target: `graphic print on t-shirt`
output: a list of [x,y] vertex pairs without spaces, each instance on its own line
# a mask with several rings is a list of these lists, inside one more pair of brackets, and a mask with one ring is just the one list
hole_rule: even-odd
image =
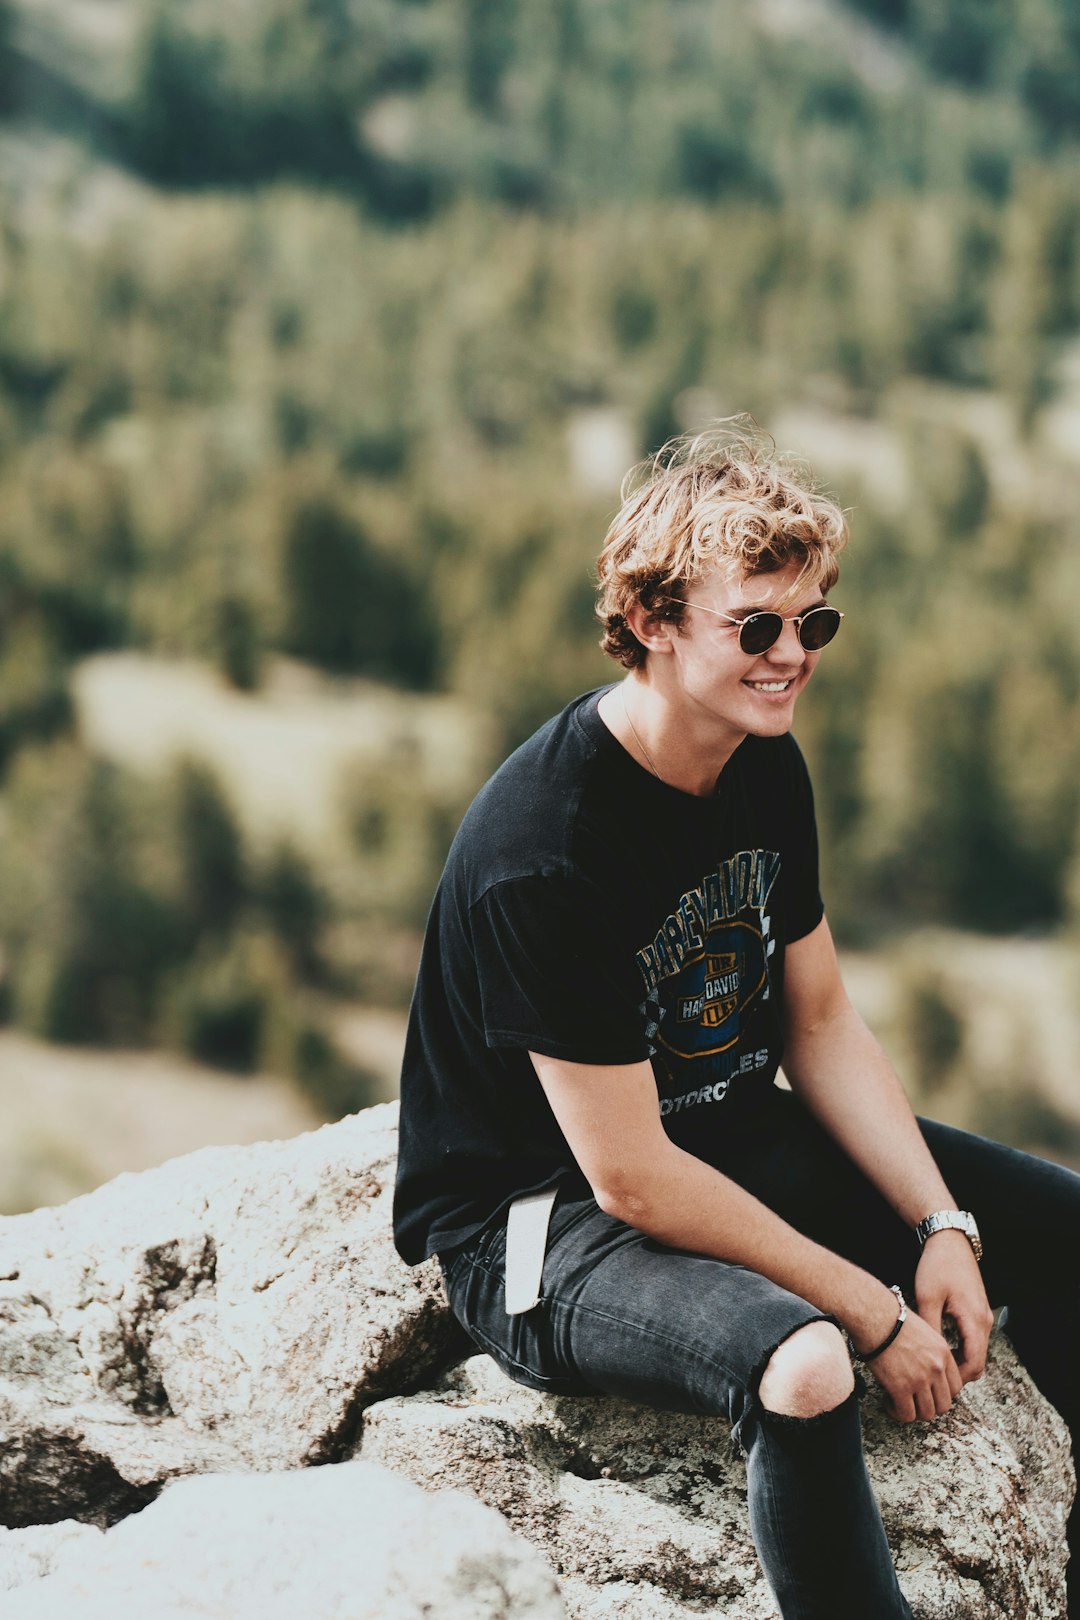
[[664,1009],[668,1015],[659,1030],[660,1043],[676,1056],[688,1060],[726,1050],[738,1041],[741,1010],[761,992],[767,990],[766,946],[759,928],[748,922],[737,922],[708,933],[702,954],[692,962],[687,962],[677,979],[674,1007]]
[[740,851],[683,894],[650,943],[635,954],[647,991],[642,1006],[653,1064],[666,1076],[668,1090],[693,1082],[696,1090],[663,1099],[661,1112],[722,1099],[733,1076],[766,1067],[770,1058],[766,1034],[755,1040],[761,1010],[770,997],[770,959],[774,949],[767,903],[781,865],[778,852],[759,849]]

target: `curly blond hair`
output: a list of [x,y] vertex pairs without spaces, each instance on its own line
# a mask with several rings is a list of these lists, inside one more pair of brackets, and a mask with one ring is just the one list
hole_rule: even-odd
[[648,655],[625,621],[630,607],[638,601],[653,616],[680,625],[686,609],[673,599],[700,575],[718,568],[739,578],[799,565],[797,592],[815,587],[826,593],[839,575],[838,555],[847,541],[847,522],[841,507],[818,489],[808,468],[778,454],[774,441],[746,417],[718,423],[703,432],[671,440],[657,454],[632,470],[622,486],[622,505],[607,534],[597,565],[597,615],[604,627],[601,648],[628,669],[642,668]]

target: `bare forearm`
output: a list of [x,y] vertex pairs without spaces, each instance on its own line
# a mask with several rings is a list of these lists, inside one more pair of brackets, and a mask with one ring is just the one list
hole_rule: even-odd
[[624,1179],[619,1189],[601,1197],[604,1209],[667,1246],[709,1255],[745,1266],[837,1317],[861,1349],[879,1343],[897,1314],[895,1300],[888,1288],[867,1272],[807,1238],[745,1190],[697,1158],[670,1144],[655,1160]]
[[785,1058],[785,1069],[796,1094],[849,1157],[873,1183],[897,1213],[912,1227],[933,1210],[952,1207],[955,1202],[925,1143],[899,1079],[879,1043],[846,1000],[832,1017],[813,1028],[801,1030]]
[[[737,1263],[789,1290],[839,1319],[862,1351],[880,1344],[896,1322],[896,1302],[882,1281],[805,1237],[737,1184],[675,1145],[662,1129],[657,1107],[655,1075],[647,1062],[608,1068],[577,1064],[532,1053],[533,1063],[556,1119],[602,1209],[669,1246]],[[959,1385],[958,1369],[937,1326],[943,1309],[949,1309],[972,1342],[966,1376],[976,1376],[989,1316],[970,1249],[959,1233],[942,1233],[930,1241],[916,1280],[916,1296],[925,1307],[926,1321],[912,1315],[911,1324],[872,1365],[898,1416],[906,1420],[946,1410]],[[803,1022],[818,1029],[817,1007],[832,1011],[835,1000],[812,996],[813,1015]],[[802,952],[804,964],[828,936],[826,925]],[[957,1238],[964,1255],[940,1247]]]

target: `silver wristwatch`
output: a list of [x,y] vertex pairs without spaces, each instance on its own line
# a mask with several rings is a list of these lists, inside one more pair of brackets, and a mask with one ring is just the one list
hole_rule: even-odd
[[944,1210],[930,1214],[918,1223],[914,1231],[921,1246],[933,1234],[945,1229],[956,1229],[961,1231],[968,1237],[977,1260],[981,1261],[983,1254],[983,1246],[974,1217],[970,1212],[958,1210]]

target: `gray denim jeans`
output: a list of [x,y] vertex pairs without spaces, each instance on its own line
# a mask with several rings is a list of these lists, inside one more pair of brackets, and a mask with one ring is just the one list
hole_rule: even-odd
[[[741,1266],[668,1248],[600,1211],[592,1199],[559,1200],[552,1216],[539,1305],[523,1315],[507,1317],[504,1306],[505,1219],[498,1219],[443,1261],[452,1308],[470,1337],[517,1382],[559,1394],[613,1394],[663,1409],[715,1415],[730,1426],[747,1459],[750,1526],[764,1571],[784,1620],[907,1620],[911,1613],[900,1591],[864,1463],[857,1396],[817,1418],[801,1420],[766,1412],[757,1400],[757,1384],[773,1351],[795,1330],[825,1316],[808,1302]],[[919,1123],[954,1197],[977,1214],[986,1247],[984,1272],[992,1305],[1009,1305],[1008,1332],[1032,1376],[1077,1434],[1080,1341],[1080,1176],[1059,1166],[929,1121]],[[919,1252],[913,1234],[790,1094],[774,1091],[721,1168],[801,1230],[910,1294]],[[1074,1511],[1069,1544],[1075,1552],[1078,1521]]]

